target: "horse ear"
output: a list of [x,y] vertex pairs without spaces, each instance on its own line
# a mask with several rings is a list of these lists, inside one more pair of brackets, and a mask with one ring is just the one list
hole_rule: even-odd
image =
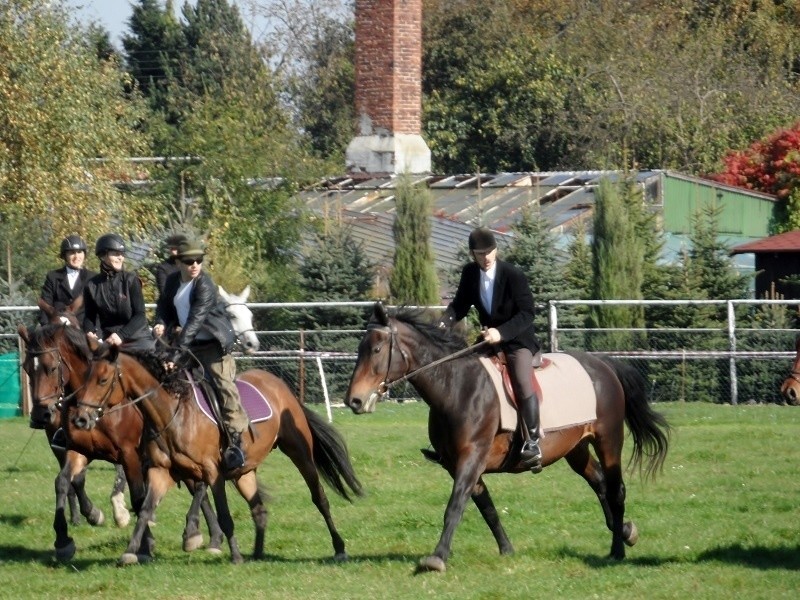
[[116,362],[120,351],[118,346],[114,345],[106,345],[107,349],[105,353],[105,358],[110,362]]
[[240,298],[242,302],[246,302],[250,294],[250,285],[248,284],[240,294]]
[[230,296],[222,286],[218,286],[218,288],[219,294],[226,303],[230,304],[231,300]]
[[88,346],[90,350],[93,354],[97,354],[97,350],[101,347],[101,343],[98,339],[91,337],[87,336],[87,340]]
[[18,331],[19,336],[24,340],[26,344],[30,343],[30,339],[27,327],[25,325],[19,324],[17,329]]
[[373,318],[377,321],[383,326],[387,326],[389,317],[385,306],[380,300],[375,303],[374,309]]

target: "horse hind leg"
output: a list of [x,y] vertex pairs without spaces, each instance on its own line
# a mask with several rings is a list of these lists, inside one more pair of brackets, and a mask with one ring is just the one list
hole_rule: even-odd
[[[621,474],[621,469],[617,460],[616,466],[605,470],[589,451],[587,441],[583,441],[565,456],[570,467],[586,481],[595,493],[602,508],[607,527],[612,534],[612,549],[610,554],[612,558],[621,559],[625,557],[624,545],[633,546],[638,539],[638,532],[634,522],[623,522],[624,514],[625,488]],[[609,495],[609,489],[615,490]]]
[[329,502],[321,482],[314,459],[312,449],[306,440],[299,432],[295,431],[279,439],[279,447],[282,452],[287,455],[301,474],[310,492],[314,504],[322,516],[329,532],[334,550],[334,560],[341,562],[348,560],[345,543],[335,526],[331,515]]

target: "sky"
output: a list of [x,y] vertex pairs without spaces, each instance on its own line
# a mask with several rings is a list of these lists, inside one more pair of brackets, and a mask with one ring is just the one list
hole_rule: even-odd
[[[128,21],[132,13],[131,0],[68,0],[67,4],[72,8],[72,13],[75,19],[85,24],[92,22],[97,22],[109,31],[112,43],[117,47],[121,47],[121,36],[128,32]],[[180,8],[184,5],[184,0],[179,0],[175,2],[176,15],[180,16]]]

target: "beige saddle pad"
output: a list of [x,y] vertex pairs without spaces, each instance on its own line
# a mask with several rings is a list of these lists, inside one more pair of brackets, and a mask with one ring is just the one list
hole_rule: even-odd
[[[535,376],[542,390],[540,400],[540,424],[543,432],[556,430],[587,423],[596,420],[596,397],[591,378],[577,359],[567,353],[549,353],[544,355],[546,367],[535,369]],[[501,430],[512,431],[517,428],[517,411],[508,398],[501,379],[501,373],[488,358],[480,358],[481,362],[489,374],[495,386],[501,409]]]

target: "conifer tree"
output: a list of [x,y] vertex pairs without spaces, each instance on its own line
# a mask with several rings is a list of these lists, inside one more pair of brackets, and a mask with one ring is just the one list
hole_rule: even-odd
[[[600,300],[642,299],[644,244],[639,235],[638,223],[643,205],[640,192],[627,181],[617,185],[604,177],[596,191],[595,200],[594,231],[592,250],[593,298]],[[593,328],[625,328],[642,327],[644,323],[642,307],[609,304],[591,307],[589,321]],[[597,349],[630,349],[635,337],[625,332],[608,332],[599,334],[588,340],[590,347]]]
[[431,233],[432,200],[427,188],[414,186],[408,175],[399,176],[396,194],[396,213],[393,229],[395,241],[395,253],[390,281],[390,288],[393,301],[400,304],[427,306],[439,304],[438,284],[430,241]]

